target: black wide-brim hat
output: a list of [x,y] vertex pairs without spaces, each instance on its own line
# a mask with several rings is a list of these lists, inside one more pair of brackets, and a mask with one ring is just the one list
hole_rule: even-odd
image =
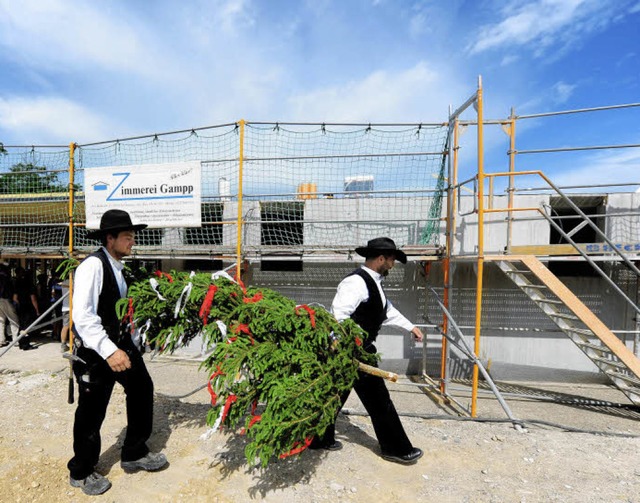
[[404,264],[407,264],[407,257],[405,253],[396,247],[395,241],[387,237],[380,237],[369,240],[366,247],[359,247],[355,249],[356,253],[366,258],[375,257],[381,255],[389,255],[393,254],[397,260]]
[[148,224],[138,224],[134,225],[131,220],[130,216],[126,211],[117,209],[109,209],[102,215],[99,229],[88,231],[86,236],[90,239],[99,239],[108,232],[115,233],[129,230],[138,231],[146,228]]

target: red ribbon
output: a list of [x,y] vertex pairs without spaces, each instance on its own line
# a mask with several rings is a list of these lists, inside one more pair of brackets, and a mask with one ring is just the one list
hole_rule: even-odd
[[207,385],[207,388],[210,394],[211,398],[211,405],[214,406],[216,405],[218,396],[213,389],[211,385],[211,381],[209,381]]
[[237,396],[232,394],[231,394],[227,397],[223,410],[220,425],[220,429],[222,429],[222,426],[228,414],[231,405],[237,401]]
[[[255,343],[252,334],[247,324],[238,324],[234,329],[234,333],[238,334],[241,332],[248,335],[253,346]],[[235,340],[235,338],[232,339]]]
[[247,324],[238,324],[234,329],[234,333],[239,334],[240,332],[244,333],[248,335],[252,335],[251,334],[250,330]]
[[124,320],[129,322],[130,324],[130,332],[132,335],[135,329],[134,324],[134,317],[133,319],[134,312],[133,303],[133,299],[131,296],[128,300],[128,309],[126,315],[125,314]]
[[250,298],[246,297],[243,298],[243,302],[246,304],[251,303],[255,303],[263,299],[263,295],[262,292],[257,292],[254,296]]
[[167,278],[170,283],[174,282],[173,281],[173,279],[171,275],[160,270],[156,270],[155,273],[156,276],[160,278],[164,277],[163,276]]
[[206,326],[208,321],[208,316],[211,310],[211,306],[216,292],[218,287],[214,285],[210,285],[203,301],[199,314],[200,318],[203,320],[203,325]]
[[250,429],[253,425],[261,420],[261,415],[253,415],[251,420],[250,421],[248,426],[247,429]]
[[234,279],[238,284],[241,288],[244,294],[246,295],[246,288],[241,278],[236,275],[238,274],[234,274]]
[[211,403],[212,405],[216,405],[217,399],[217,395],[213,389],[212,385],[212,381],[217,377],[225,374],[222,372],[219,365],[216,368],[216,370],[210,377],[207,384],[207,388],[211,396]]
[[280,455],[280,460],[290,456],[298,454],[308,448],[311,443],[313,437],[307,437],[302,444],[296,441],[293,445],[292,449],[288,452]]
[[298,315],[299,313],[299,309],[304,309],[309,314],[311,326],[314,328],[316,327],[315,318],[315,311],[312,309],[307,305],[299,305],[301,306],[296,306],[295,310],[295,314]]
[[247,432],[253,425],[261,420],[261,416],[259,415],[254,415],[250,421],[249,426],[248,424],[247,428],[243,428],[240,430],[240,434],[242,435],[246,434],[246,430]]

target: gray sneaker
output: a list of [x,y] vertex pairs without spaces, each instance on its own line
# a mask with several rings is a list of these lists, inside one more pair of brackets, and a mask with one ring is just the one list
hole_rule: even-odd
[[121,466],[124,471],[128,473],[132,473],[139,470],[150,471],[157,471],[165,467],[169,463],[165,455],[161,453],[155,453],[149,452],[146,456],[134,461],[121,461]]
[[70,477],[70,486],[81,488],[84,493],[88,495],[98,495],[102,494],[111,488],[112,484],[107,478],[96,472],[94,472],[84,479],[77,480]]

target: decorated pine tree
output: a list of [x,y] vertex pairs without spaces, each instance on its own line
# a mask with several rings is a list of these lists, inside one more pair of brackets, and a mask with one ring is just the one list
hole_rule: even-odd
[[258,461],[264,466],[272,459],[297,454],[306,448],[314,437],[322,434],[334,420],[341,403],[340,397],[351,388],[357,376],[359,362],[374,363],[376,356],[363,351],[362,344],[366,334],[350,320],[339,323],[321,306],[296,305],[294,301],[272,290],[248,288],[225,273],[214,274],[173,272],[169,274],[158,271],[152,277],[136,281],[129,288],[129,296],[118,303],[119,316],[132,328],[138,328],[148,343],[161,353],[166,353],[188,344],[198,334],[202,335],[204,344],[213,350],[202,365],[208,372],[208,387],[212,406],[207,417],[207,424],[216,428],[223,428],[232,433],[246,435],[247,441],[245,455],[250,465]]

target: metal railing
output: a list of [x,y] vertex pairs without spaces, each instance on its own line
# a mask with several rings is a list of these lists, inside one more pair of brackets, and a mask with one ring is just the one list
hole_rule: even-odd
[[[489,177],[538,175],[558,194],[579,217],[583,219],[584,225],[588,225],[602,240],[610,246],[612,252],[617,255],[621,260],[636,276],[640,277],[640,270],[608,237],[582,210],[541,171],[523,171],[512,173],[494,173],[485,175]],[[540,213],[568,243],[572,245],[576,250],[613,289],[640,315],[640,307],[623,292],[620,288],[585,251],[581,249],[571,236],[560,227],[548,213],[537,207],[522,208],[486,209],[484,213],[489,213],[519,211],[536,211]]]

